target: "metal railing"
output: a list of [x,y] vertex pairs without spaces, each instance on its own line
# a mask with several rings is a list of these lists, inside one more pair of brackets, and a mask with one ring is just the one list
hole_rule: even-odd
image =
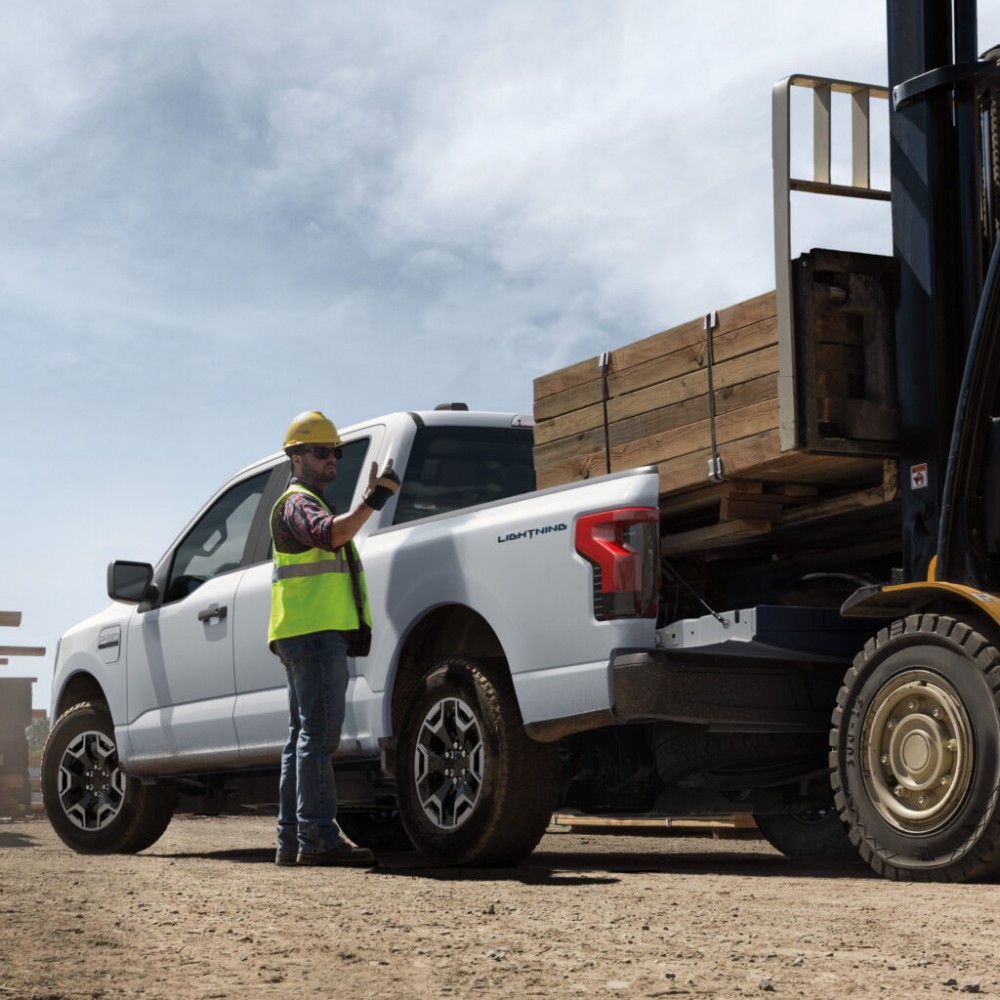
[[[873,99],[885,101],[888,110],[889,89],[884,87],[803,75],[793,75],[775,85],[772,94],[772,140],[775,266],[778,319],[780,436],[782,451],[794,448],[800,443],[796,399],[796,364],[791,251],[791,197],[793,191],[884,201],[892,199],[890,191],[871,187],[871,105]],[[812,113],[812,176],[808,178],[791,177],[791,134],[792,90],[797,87],[813,90]],[[832,93],[849,93],[851,104],[851,183],[832,183]]]

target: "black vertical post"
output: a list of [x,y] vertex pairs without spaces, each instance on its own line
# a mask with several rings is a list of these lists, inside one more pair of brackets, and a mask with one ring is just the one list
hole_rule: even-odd
[[[900,474],[905,582],[926,578],[928,564],[936,550],[940,503],[956,399],[970,322],[966,319],[962,277],[962,231],[952,94],[946,87],[892,112],[890,121],[893,234],[894,254],[898,268],[898,297],[895,319],[900,427]],[[888,70],[890,88],[954,61],[952,10],[950,0],[887,0]],[[972,5],[966,0],[962,17]]]
[[[968,346],[982,291],[988,257],[984,260],[983,235],[981,229],[981,166],[978,110],[976,98],[976,84],[972,76],[966,76],[956,84],[954,112],[960,208],[961,240],[964,265],[962,275],[963,307],[966,324],[964,346]],[[978,24],[976,0],[954,0],[954,62],[959,65],[970,66],[978,62]]]

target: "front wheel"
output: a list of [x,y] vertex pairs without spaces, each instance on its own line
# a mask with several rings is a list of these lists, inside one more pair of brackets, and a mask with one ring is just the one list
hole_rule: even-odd
[[525,733],[512,685],[503,665],[455,658],[442,662],[420,680],[400,726],[397,793],[403,822],[417,850],[441,862],[468,865],[514,865],[532,852],[543,835],[557,802],[561,767],[556,746],[532,741]]
[[913,615],[881,631],[854,662],[839,693],[833,720],[830,761],[836,805],[861,856],[880,874],[897,880],[957,882],[994,877],[1000,868],[1000,653],[982,634],[963,622],[939,615]]
[[176,798],[174,788],[163,785],[143,785],[139,779],[126,775],[120,767],[112,722],[102,704],[84,702],[72,707],[60,716],[50,732],[45,745],[41,765],[41,780],[43,803],[51,825],[65,844],[80,853],[135,853],[152,845],[164,832],[172,816]]

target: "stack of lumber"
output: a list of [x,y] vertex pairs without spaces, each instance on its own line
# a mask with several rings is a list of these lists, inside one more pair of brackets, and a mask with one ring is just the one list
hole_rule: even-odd
[[[714,326],[703,317],[543,376],[534,381],[535,467],[539,489],[639,466],[657,465],[660,477],[661,508],[668,528],[663,549],[668,554],[740,542],[783,525],[799,525],[892,503],[896,497],[895,464],[878,455],[814,453],[805,449],[781,450],[780,434],[778,321],[775,293],[770,292],[718,312]],[[711,476],[721,466],[722,476]]]

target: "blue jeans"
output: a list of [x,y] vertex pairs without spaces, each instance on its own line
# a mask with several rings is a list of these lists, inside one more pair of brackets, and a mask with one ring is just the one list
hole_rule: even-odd
[[332,757],[338,746],[345,715],[345,700],[348,681],[347,640],[340,632],[325,631],[274,641],[274,648],[285,667],[289,693],[289,737],[282,754],[279,789],[278,850],[285,854],[320,853],[345,842],[335,820],[337,806]]

